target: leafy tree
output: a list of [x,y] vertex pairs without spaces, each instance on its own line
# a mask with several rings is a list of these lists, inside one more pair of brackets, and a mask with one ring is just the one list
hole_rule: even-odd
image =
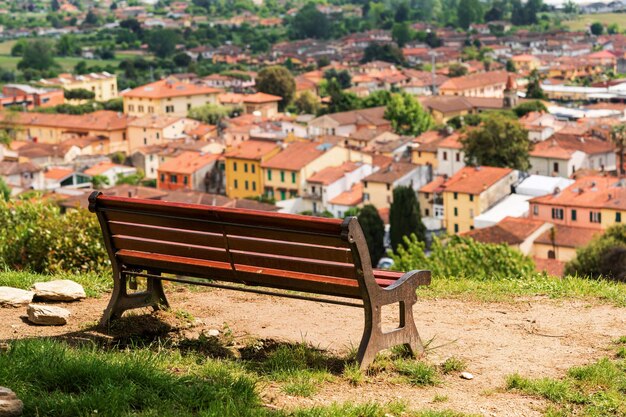
[[618,172],[620,176],[624,176],[624,153],[626,146],[626,124],[622,123],[612,127],[610,133],[610,139],[613,144],[615,144],[618,150],[619,164]]
[[173,60],[176,66],[181,67],[187,67],[192,61],[191,57],[187,54],[183,52],[176,54],[173,58]]
[[94,175],[92,178],[92,184],[94,189],[101,189],[105,187],[107,185],[109,185],[109,178],[103,175]]
[[513,109],[514,113],[520,118],[531,112],[547,112],[547,108],[542,102],[538,100],[528,101],[520,104]]
[[425,39],[425,43],[431,47],[431,48],[435,48],[443,46],[443,40],[438,37],[434,31],[433,31],[426,33]]
[[297,12],[290,26],[290,33],[292,38],[297,39],[314,38],[318,39],[327,38],[330,33],[330,27],[327,16],[319,11],[314,3],[308,3]]
[[327,81],[331,81],[332,79],[336,79],[342,89],[350,88],[352,84],[351,81],[351,77],[350,73],[346,70],[337,71],[336,69],[332,68],[324,72],[324,77]]
[[320,105],[319,101],[315,95],[309,91],[306,91],[301,94],[298,97],[294,102],[294,104],[299,114],[316,114],[319,110]]
[[0,199],[3,201],[9,201],[11,194],[11,190],[9,186],[6,183],[3,178],[0,177]]
[[467,67],[459,63],[452,63],[448,68],[450,78],[451,77],[460,77],[465,75],[469,72],[468,71]]
[[393,250],[397,250],[400,245],[404,240],[404,236],[416,235],[419,241],[425,241],[426,233],[426,229],[421,220],[419,203],[414,191],[411,187],[399,186],[393,189],[393,201],[390,208],[389,220],[390,222],[390,236],[391,246]]
[[468,29],[471,24],[481,22],[483,14],[481,4],[479,0],[460,0],[458,6],[457,13],[459,26],[464,29]]
[[95,93],[86,89],[78,88],[79,89],[64,90],[64,98],[68,100],[87,100],[94,99]]
[[229,116],[230,112],[227,107],[221,106],[214,104],[208,104],[203,106],[192,108],[189,110],[188,115],[189,118],[213,125],[218,125],[221,121]]
[[94,9],[90,9],[87,14],[83,22],[84,27],[85,26],[95,26],[99,24],[100,22],[100,17],[92,10]]
[[573,0],[569,0],[564,3],[563,11],[568,14],[577,14],[579,13],[579,9],[577,4]]
[[379,214],[375,206],[368,204],[361,209],[357,216],[360,225],[363,230],[368,247],[372,264],[376,265],[379,259],[385,254],[384,241],[384,223]]
[[75,37],[71,35],[63,35],[59,40],[56,45],[56,50],[58,55],[63,56],[69,56],[78,55],[80,52],[80,48]]
[[529,75],[526,94],[526,98],[542,100],[547,98],[546,94],[541,87],[541,77],[537,70],[533,69]]
[[133,18],[129,18],[120,22],[120,27],[123,28],[127,29],[134,33],[138,35],[139,35],[143,32],[141,25],[137,20]]
[[395,13],[394,20],[399,23],[409,20],[410,12],[410,10],[409,5],[405,2],[401,2],[398,6]]
[[353,110],[360,107],[360,102],[358,98],[354,93],[348,92],[344,92],[336,79],[331,79],[326,88],[330,98],[330,102],[326,110],[330,113],[334,113]]
[[401,23],[395,23],[392,28],[392,39],[397,43],[399,47],[402,47],[412,40],[414,35],[412,30],[407,22],[403,22]]
[[622,282],[626,282],[626,225],[622,224],[617,224],[608,228],[603,235],[596,237],[586,246],[577,250],[577,254],[575,258],[566,264],[564,272],[567,275],[578,275],[596,279],[601,278],[605,278]]
[[392,95],[391,91],[385,90],[377,90],[361,100],[361,108],[369,108],[376,107],[387,106],[391,99]]
[[145,175],[143,171],[139,170],[136,173],[132,174],[125,175],[122,173],[117,174],[116,181],[116,185],[120,185],[124,184],[131,185],[138,185],[143,179]]
[[468,165],[478,166],[483,165],[497,167],[506,167],[524,171],[528,170],[530,166],[529,159],[529,153],[532,149],[532,144],[528,137],[528,133],[518,122],[499,114],[493,114],[483,122],[482,126],[469,132],[466,137],[461,140],[466,157],[465,158]]
[[147,41],[150,51],[160,58],[166,58],[170,56],[175,52],[177,44],[182,41],[180,34],[176,31],[172,29],[155,29],[150,32]]
[[292,74],[284,67],[280,66],[270,66],[262,69],[258,74],[256,81],[256,87],[259,92],[276,95],[282,97],[281,105],[281,109],[287,106],[293,99],[295,92],[295,81]]
[[21,70],[30,69],[42,71],[45,71],[57,66],[56,62],[54,61],[53,48],[49,41],[39,39],[27,43],[23,51],[22,59],[18,63],[17,67]]
[[591,34],[598,36],[602,35],[604,31],[604,26],[602,23],[598,22],[595,22],[591,24],[590,29]]
[[612,35],[620,33],[619,32],[619,27],[617,23],[613,23],[607,26],[607,33]]
[[494,5],[485,13],[484,18],[485,22],[499,21],[503,19],[503,12],[501,8],[496,5]]
[[397,46],[389,44],[370,43],[364,50],[364,55],[361,62],[365,63],[378,60],[400,65],[404,65],[405,60],[401,50]]
[[52,11],[58,11],[60,9],[60,5],[58,0],[52,0],[50,6]]
[[413,235],[404,239],[403,245],[399,245],[395,254],[390,255],[394,262],[393,269],[400,271],[406,271],[416,269],[431,270],[433,278],[470,278],[478,280],[524,279],[535,272],[534,263],[529,257],[505,244],[493,244],[477,242],[470,238],[454,235],[442,241],[435,237],[431,245],[429,256],[426,255],[425,243]]
[[28,41],[24,39],[20,39],[15,42],[11,49],[11,56],[23,56],[24,51],[28,45]]
[[517,69],[513,60],[509,59],[506,63],[506,71],[509,72],[516,73],[517,71]]
[[411,135],[416,136],[430,129],[434,126],[434,121],[428,112],[422,108],[421,104],[411,95],[403,92],[392,95],[384,114],[385,119],[389,120],[395,132],[402,135]]

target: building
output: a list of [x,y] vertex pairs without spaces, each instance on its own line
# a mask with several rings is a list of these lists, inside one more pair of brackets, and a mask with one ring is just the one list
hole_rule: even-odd
[[258,92],[260,93],[245,95],[243,99],[244,112],[247,114],[257,115],[264,118],[274,118],[278,113],[278,103],[282,101],[282,97]]
[[537,239],[553,227],[551,223],[522,217],[506,217],[496,224],[488,227],[472,230],[462,234],[479,242],[485,243],[500,244],[504,243],[517,249],[525,255],[533,256],[536,250],[534,245]]
[[116,185],[119,178],[137,173],[137,169],[133,167],[113,163],[107,161],[103,161],[84,171],[84,174],[92,178],[97,176],[104,178],[103,185],[108,187]]
[[418,200],[420,207],[422,220],[428,231],[435,231],[443,229],[444,211],[443,198],[442,194],[444,190],[443,185],[447,179],[447,176],[439,175],[418,190]]
[[385,107],[377,107],[323,115],[312,120],[308,124],[308,136],[313,137],[325,135],[348,137],[358,130],[365,128],[369,129],[390,130],[391,126],[390,122],[384,118]]
[[518,172],[508,168],[485,167],[466,167],[462,169],[442,184],[443,191],[442,193],[444,209],[444,227],[450,234],[462,233],[474,229],[474,218],[487,210],[511,193],[511,187],[518,179]]
[[83,173],[79,173],[70,168],[54,167],[49,169],[44,173],[45,185],[45,190],[55,190],[63,187],[80,188],[92,187],[91,177]]
[[416,191],[428,182],[430,173],[427,166],[422,166],[404,162],[392,162],[384,167],[363,179],[363,203],[374,205],[378,209],[389,207],[393,201],[393,190],[399,186],[405,186],[410,187]]
[[153,114],[136,118],[128,123],[127,135],[130,155],[141,147],[165,144],[169,141],[185,138],[187,136],[185,132],[201,124],[198,121],[179,116],[172,116],[164,115],[158,116]]
[[437,165],[436,173],[439,175],[446,175],[450,177],[465,167],[465,155],[461,141],[460,143],[461,134],[457,133],[452,133],[437,143]]
[[2,89],[2,94],[0,97],[0,107],[3,108],[15,107],[24,110],[31,110],[38,107],[43,108],[56,106],[64,103],[64,92],[60,89],[52,89],[38,88],[27,85],[17,84],[5,84]]
[[203,106],[209,104],[217,104],[217,97],[222,91],[214,88],[195,84],[181,82],[174,79],[163,79],[134,89],[123,93],[122,95],[124,103],[124,113],[134,116],[153,115],[168,115],[186,117],[188,112],[191,108]]
[[441,95],[446,95],[472,97],[502,98],[510,73],[503,71],[493,71],[468,75],[460,77],[451,78],[446,81],[438,88]]
[[215,166],[220,155],[187,151],[172,159],[160,165],[158,169],[157,186],[158,190],[177,190],[181,189],[201,191],[207,192],[209,185],[209,177],[210,173]]
[[30,190],[28,189],[43,190],[45,187],[45,183],[43,173],[43,169],[30,162],[4,161],[0,161],[0,176],[9,187],[21,190]]
[[93,73],[82,75],[75,75],[64,73],[55,78],[46,79],[42,79],[37,83],[43,86],[54,86],[62,88],[64,90],[70,90],[83,89],[94,93],[94,100],[99,101],[107,101],[118,97],[117,79],[116,75],[104,72],[98,73]]
[[253,140],[249,140],[243,142],[225,154],[226,192],[227,196],[233,198],[258,197],[264,194],[264,180],[261,164],[268,160],[280,152],[282,148],[276,142]]
[[560,224],[554,224],[552,228],[544,232],[534,241],[533,246],[532,254],[535,258],[554,260],[562,262],[568,262],[576,257],[576,250],[589,244],[594,237],[598,236],[602,233],[599,229],[592,228],[568,226]]

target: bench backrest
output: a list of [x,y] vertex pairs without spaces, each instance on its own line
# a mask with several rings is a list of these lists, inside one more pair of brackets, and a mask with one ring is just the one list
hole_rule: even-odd
[[371,268],[367,255],[367,265],[363,265],[357,246],[349,234],[358,223],[355,218],[341,220],[249,210],[106,196],[96,192],[90,196],[90,211],[97,213],[104,235],[109,255],[117,270],[138,268],[153,271],[300,291],[359,298],[364,287],[363,268]]

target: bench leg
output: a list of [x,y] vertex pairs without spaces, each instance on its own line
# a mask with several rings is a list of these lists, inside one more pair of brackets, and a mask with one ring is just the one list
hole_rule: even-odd
[[163,308],[169,308],[169,304],[165,295],[161,279],[154,278],[147,278],[147,288],[145,292],[141,292],[128,294],[128,279],[124,273],[117,273],[114,279],[114,287],[112,295],[108,305],[104,312],[102,319],[101,317],[100,325],[105,326],[112,320],[120,318],[125,311],[136,308],[151,307],[156,310]]
[[357,355],[357,359],[360,365],[360,369],[365,371],[374,360],[376,355],[379,351],[399,345],[404,345],[410,350],[413,355],[420,355],[424,352],[424,347],[414,322],[412,304],[407,306],[405,301],[399,301],[399,327],[388,332],[383,332],[381,319],[382,305],[365,306],[365,327],[363,335]]

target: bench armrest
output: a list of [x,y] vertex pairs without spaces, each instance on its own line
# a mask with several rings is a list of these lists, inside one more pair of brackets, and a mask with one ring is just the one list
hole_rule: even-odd
[[391,285],[384,289],[387,290],[393,290],[403,285],[407,282],[411,282],[415,287],[419,286],[428,285],[431,283],[431,271],[425,270],[414,270],[407,272],[403,275]]

